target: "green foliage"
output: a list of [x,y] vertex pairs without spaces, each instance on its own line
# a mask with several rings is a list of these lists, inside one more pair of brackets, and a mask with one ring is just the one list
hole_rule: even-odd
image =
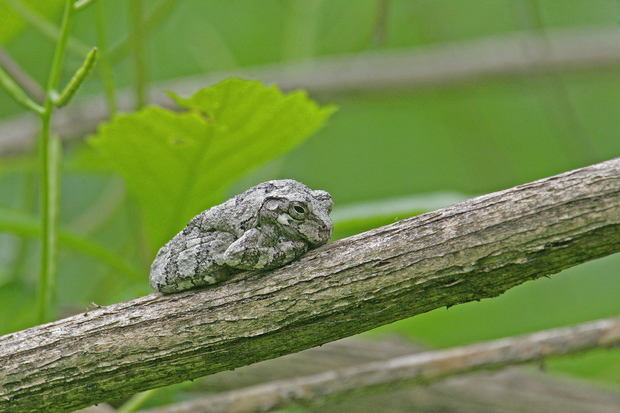
[[4,0],[0,2],[0,44],[6,44],[22,30],[26,27],[27,19],[32,23],[32,19],[42,19],[42,16],[49,17],[59,10],[63,4],[62,0]]
[[199,92],[187,99],[172,95],[176,102],[190,112],[178,113],[152,106],[133,114],[119,116],[99,128],[98,134],[88,141],[124,176],[131,191],[140,202],[149,236],[151,251],[155,251],[181,229],[195,215],[222,200],[224,191],[232,182],[259,165],[285,153],[306,139],[323,125],[325,121],[335,110],[334,106],[321,107],[309,99],[303,91],[284,95],[275,87],[267,87],[256,81],[229,79]]
[[[31,99],[19,83],[30,83],[29,76],[16,64],[12,61],[9,55],[4,55],[2,64],[12,66],[13,75],[0,66],[0,86],[18,103],[39,115],[41,119],[38,154],[39,161],[41,232],[40,272],[37,288],[38,322],[42,323],[50,318],[50,310],[56,291],[55,285],[58,256],[58,238],[57,233],[58,227],[60,167],[62,152],[60,138],[50,135],[51,120],[55,105],[60,107],[68,104],[87,77],[97,58],[97,48],[93,49],[88,55],[85,63],[72,79],[69,84],[59,96],[57,91],[74,16],[76,12],[92,2],[88,0],[80,1],[78,7],[70,0],[65,0],[60,30],[52,26],[18,0],[6,0],[5,4],[9,5],[24,18],[52,37],[58,36],[44,94],[44,101],[41,105]],[[30,89],[35,86],[30,84]]]
[[[400,198],[446,190],[470,194],[487,193],[620,155],[620,141],[616,137],[620,124],[620,76],[615,68],[602,69],[586,59],[583,71],[559,70],[555,73],[490,78],[389,93],[332,94],[318,97],[337,102],[341,110],[322,134],[244,179],[233,188],[234,194],[267,179],[291,177],[329,191],[334,197],[335,239],[442,206],[399,206]],[[488,38],[523,30],[547,31],[575,28],[576,36],[585,27],[616,27],[620,16],[620,2],[593,0],[525,2],[515,9],[515,1],[464,2],[455,0],[436,0],[379,2],[389,6],[381,37],[376,0],[343,0],[338,2],[257,0],[198,2],[164,0],[146,4],[142,33],[150,64],[147,75],[154,90],[159,82],[183,76],[210,76],[210,72],[278,64],[290,59],[326,57],[344,52],[352,55],[369,50],[430,49],[445,42]],[[75,164],[70,152],[83,153],[84,146],[65,147],[63,183],[58,296],[61,309],[73,306],[81,312],[92,301],[105,305],[148,293],[147,260],[139,242],[144,220],[130,196],[99,210],[112,198],[107,191],[109,158],[91,156],[88,163]],[[617,315],[620,309],[617,293],[620,255],[573,268],[550,279],[525,284],[495,299],[437,310],[384,328],[441,348]],[[35,276],[39,252],[30,238],[38,237],[33,190],[18,178],[37,169],[33,158],[3,159],[0,165],[0,203],[7,208],[25,211],[21,216],[0,210],[0,230],[11,234],[0,236],[0,332],[10,332],[33,325]],[[104,43],[108,43],[110,68],[119,88],[130,87],[137,77],[128,55],[133,54],[127,3],[99,1],[76,20],[60,85],[66,84],[94,43],[103,57],[79,93],[86,97],[104,89],[96,74],[104,69]],[[63,0],[0,0],[0,43],[39,84],[47,79],[52,44],[59,37],[58,13]],[[182,205],[185,218],[222,199],[221,189],[205,191],[199,188],[181,201],[178,197],[191,182],[177,180],[176,169],[163,189],[162,181],[143,179],[129,187],[156,193],[143,195],[162,233],[160,243],[185,224],[181,215],[166,223],[169,211],[156,211],[160,196],[166,204]],[[548,365],[567,371],[617,382],[617,354],[605,353],[579,361],[572,357]],[[172,160],[192,145],[200,147],[202,141],[191,133],[161,149]],[[187,126],[214,123],[207,110],[194,106],[176,122]],[[155,127],[173,117],[171,112],[152,110],[160,119],[153,120],[143,115],[154,143],[161,132]],[[22,109],[0,89],[0,117]],[[110,42],[95,37],[95,10],[107,10],[100,18]],[[38,14],[27,16],[28,24],[7,5],[25,5]],[[176,165],[185,173],[198,166],[180,156]],[[147,165],[160,180],[165,164]],[[86,230],[78,225],[81,217],[95,217]],[[143,266],[138,270],[123,271],[124,263]],[[157,151],[143,146],[134,156]],[[72,227],[80,230],[80,238],[65,231]]]

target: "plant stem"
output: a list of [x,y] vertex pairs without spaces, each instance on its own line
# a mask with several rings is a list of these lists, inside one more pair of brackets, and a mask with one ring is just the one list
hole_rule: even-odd
[[379,0],[377,6],[377,10],[375,20],[375,27],[372,41],[372,45],[376,48],[381,48],[385,46],[386,36],[388,23],[389,11],[391,4],[391,0]]
[[52,136],[49,141],[48,154],[48,196],[48,224],[47,241],[50,247],[48,253],[48,259],[47,284],[45,300],[46,313],[49,313],[54,293],[56,284],[58,245],[58,230],[60,203],[60,192],[59,188],[60,180],[60,170],[62,151],[62,147],[61,142],[58,136]]
[[50,92],[54,106],[59,107],[66,106],[72,99],[79,88],[93,68],[97,60],[98,54],[98,49],[95,47],[90,51],[82,65],[74,75],[62,92],[59,93],[54,90]]
[[20,87],[0,65],[0,86],[17,102],[27,108],[33,111],[38,113],[42,113],[43,108],[27,96],[26,94]]
[[[55,51],[51,67],[46,90],[49,92],[56,89],[61,75],[62,63],[66,51],[69,34],[73,19],[74,13],[74,9],[71,0],[65,0],[65,8],[61,25],[61,30],[58,42]],[[46,101],[46,106],[48,103],[53,110],[53,107],[50,96],[47,96]],[[90,48],[87,52],[90,52]]]
[[50,122],[54,106],[51,93],[56,89],[60,78],[62,63],[65,54],[74,11],[72,0],[65,0],[60,36],[55,51],[46,88],[46,95],[43,112],[41,114],[42,126],[39,147],[40,169],[41,199],[41,264],[37,296],[39,324],[45,322],[48,317],[49,309],[52,300],[56,266],[55,261],[57,246],[57,212],[56,203],[58,199],[58,187],[55,183],[57,180],[56,167],[59,163],[58,157],[61,149],[50,151]]
[[[2,67],[0,67],[0,85],[19,103],[39,114],[41,118],[41,134],[39,144],[40,179],[41,243],[41,262],[37,295],[37,307],[38,323],[44,323],[48,318],[55,288],[58,242],[59,190],[59,173],[62,148],[59,138],[50,138],[50,129],[51,117],[55,106],[67,105],[96,63],[98,53],[96,48],[90,50],[82,66],[74,75],[69,83],[60,94],[56,90],[58,85],[74,13],[92,4],[94,0],[81,0],[74,5],[72,0],[65,0],[64,9],[58,41],[55,50],[46,87],[43,107],[30,98]],[[18,8],[24,8],[21,13],[28,15],[28,10],[20,1],[10,0],[8,4]]]
[[37,295],[38,311],[38,320],[39,324],[46,322],[49,304],[48,299],[50,298],[49,287],[49,281],[53,276],[52,272],[54,267],[51,262],[51,257],[54,256],[51,232],[53,232],[50,207],[49,166],[50,162],[49,139],[49,134],[51,113],[53,108],[50,99],[46,98],[46,111],[41,115],[42,123],[41,135],[39,145],[40,172],[41,220],[41,260]]

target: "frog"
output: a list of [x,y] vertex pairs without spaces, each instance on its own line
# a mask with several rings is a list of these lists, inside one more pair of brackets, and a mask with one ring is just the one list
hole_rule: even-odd
[[178,292],[219,283],[244,270],[268,271],[283,266],[297,259],[307,252],[327,243],[333,233],[333,224],[329,215],[333,207],[333,199],[327,191],[311,189],[293,178],[263,182],[224,202],[202,212],[189,221],[185,228],[176,235],[159,250],[151,266],[149,281],[154,290],[165,294]]

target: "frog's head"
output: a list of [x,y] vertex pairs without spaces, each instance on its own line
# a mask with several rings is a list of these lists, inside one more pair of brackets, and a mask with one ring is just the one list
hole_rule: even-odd
[[269,181],[275,188],[267,194],[261,207],[261,215],[295,238],[300,238],[307,241],[312,248],[322,245],[328,242],[332,234],[333,224],[329,216],[333,206],[333,200],[328,192],[320,190],[311,190],[306,186],[294,180]]

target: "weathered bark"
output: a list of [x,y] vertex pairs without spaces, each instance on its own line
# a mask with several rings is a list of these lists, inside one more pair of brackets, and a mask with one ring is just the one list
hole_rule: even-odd
[[242,273],[218,287],[169,295],[154,294],[0,337],[0,411],[66,411],[112,399],[295,352],[441,307],[499,295],[514,286],[620,250],[620,158],[480,197],[328,244],[305,255],[301,260],[267,273]]
[[[332,397],[380,386],[386,390],[389,384],[400,383],[429,382],[447,376],[479,369],[542,360],[547,357],[575,353],[595,348],[620,346],[620,318],[595,321],[570,327],[547,330],[523,336],[506,338],[478,344],[437,351],[417,353],[335,369],[330,369],[317,374],[270,382],[200,398],[182,403],[145,410],[139,413],[240,413],[281,409],[294,402],[325,404],[325,397]],[[620,406],[620,395],[614,402]]]

